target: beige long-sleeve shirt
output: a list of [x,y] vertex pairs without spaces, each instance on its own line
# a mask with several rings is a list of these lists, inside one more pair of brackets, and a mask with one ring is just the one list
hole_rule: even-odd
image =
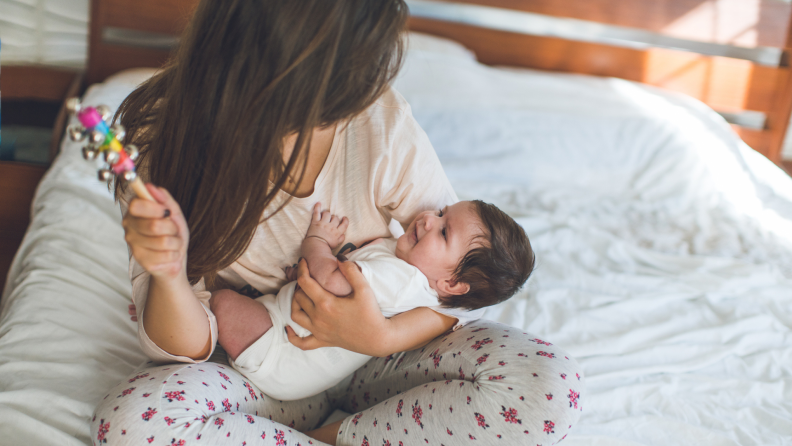
[[[348,217],[350,222],[343,245],[351,243],[357,247],[366,241],[390,236],[389,224],[392,219],[407,225],[420,211],[438,209],[458,201],[427,136],[412,116],[410,106],[397,91],[390,89],[365,111],[347,123],[338,125],[328,157],[316,181],[313,194],[304,198],[292,198],[284,208],[259,225],[247,250],[230,266],[219,272],[219,276],[232,287],[244,294],[275,294],[287,282],[282,267],[298,262],[301,243],[310,223],[313,205],[317,202],[334,214]],[[200,362],[187,357],[171,355],[160,348],[146,334],[142,322],[149,285],[150,275],[130,256],[129,272],[132,283],[132,297],[137,309],[139,339],[144,352],[156,362]],[[206,289],[202,280],[192,288],[204,308],[211,327],[212,352],[216,344],[217,324],[208,302],[211,295]],[[276,209],[289,196],[282,190],[268,209]],[[126,214],[126,200],[121,200],[122,212]]]

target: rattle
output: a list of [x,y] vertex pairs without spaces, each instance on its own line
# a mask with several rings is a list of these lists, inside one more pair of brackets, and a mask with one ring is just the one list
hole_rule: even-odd
[[136,175],[134,160],[138,158],[139,151],[137,147],[131,144],[124,147],[122,143],[126,133],[124,127],[118,123],[108,127],[107,122],[113,114],[107,105],[100,105],[96,107],[83,107],[79,98],[69,98],[66,103],[66,109],[71,114],[76,115],[82,125],[69,127],[68,131],[71,141],[80,142],[88,139],[88,144],[82,148],[83,157],[87,160],[94,160],[101,154],[107,165],[98,171],[98,178],[102,181],[107,181],[115,174],[117,178],[122,177],[128,182],[138,197],[151,201],[155,201],[140,178]]

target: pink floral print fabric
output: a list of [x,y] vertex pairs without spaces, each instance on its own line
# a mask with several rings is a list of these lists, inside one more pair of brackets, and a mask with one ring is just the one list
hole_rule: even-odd
[[549,445],[560,442],[577,421],[583,408],[585,389],[583,374],[576,361],[562,350],[548,342],[514,328],[488,321],[479,321],[438,338],[422,349],[372,360],[333,389],[307,399],[285,402],[271,399],[233,369],[220,363],[178,364],[143,368],[114,388],[97,407],[91,426],[93,445],[256,445],[301,446],[322,444],[300,433],[316,428],[336,408],[353,414],[343,421],[336,440],[338,445],[479,445],[502,444]]

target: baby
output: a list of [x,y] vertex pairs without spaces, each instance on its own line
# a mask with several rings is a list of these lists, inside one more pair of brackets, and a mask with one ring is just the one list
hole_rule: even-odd
[[[440,210],[423,212],[414,219],[401,237],[375,240],[348,254],[348,261],[354,261],[373,290],[382,312],[387,318],[420,307],[426,307],[457,320],[455,329],[481,317],[486,307],[508,299],[523,285],[533,270],[534,256],[526,233],[514,220],[494,206],[480,201],[464,201]],[[241,319],[251,319],[250,311],[234,311],[234,304],[221,305],[220,300],[248,299],[229,290],[214,293],[210,303],[218,321],[219,343],[228,352],[231,365],[253,382],[266,394],[279,400],[292,400],[314,395],[333,386],[369,360],[369,356],[334,347],[303,351],[289,343],[284,329],[288,325],[300,336],[309,336],[309,332],[291,320],[291,305],[296,286],[296,268],[288,266],[285,270],[290,281],[277,295],[266,295],[255,299],[265,306],[269,322],[258,317],[255,332],[239,329]],[[311,224],[301,246],[301,255],[306,260],[312,277],[328,291],[338,296],[348,295],[353,290],[338,267],[337,258],[332,253],[344,240],[349,221],[322,211],[319,202],[314,208]],[[417,333],[409,343],[420,346],[432,341]]]

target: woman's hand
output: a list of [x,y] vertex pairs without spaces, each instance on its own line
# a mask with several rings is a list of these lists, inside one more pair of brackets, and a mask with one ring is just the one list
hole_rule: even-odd
[[354,262],[339,262],[339,269],[353,288],[352,294],[344,297],[338,297],[328,292],[311,277],[305,259],[298,264],[299,271],[298,280],[299,289],[295,293],[292,302],[292,318],[296,323],[310,331],[313,335],[303,338],[298,337],[291,328],[287,328],[290,343],[304,350],[330,346],[335,346],[370,356],[388,355],[388,320],[382,314],[373,292]]
[[133,256],[141,266],[153,276],[160,279],[172,280],[186,274],[186,265],[187,249],[189,241],[189,232],[186,221],[178,204],[165,189],[146,184],[147,188],[157,202],[136,198],[130,202],[127,214],[123,218],[122,224],[125,232],[125,239],[129,246]]
[[143,327],[150,340],[166,352],[176,356],[183,356],[198,360],[207,358],[212,349],[211,328],[204,308],[195,295],[186,276],[187,249],[189,241],[189,230],[179,205],[165,189],[145,184],[156,202],[135,198],[130,203],[128,211],[123,220],[126,240],[135,259],[151,276],[142,321]]

